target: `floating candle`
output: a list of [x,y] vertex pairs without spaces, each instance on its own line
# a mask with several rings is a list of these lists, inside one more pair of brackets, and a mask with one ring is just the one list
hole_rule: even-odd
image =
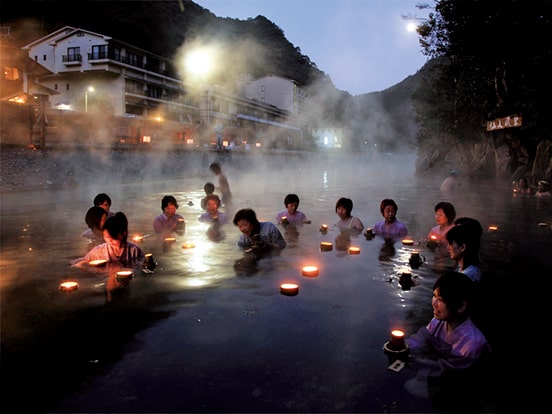
[[78,283],[74,281],[68,281],[60,283],[59,288],[59,290],[65,292],[74,291],[78,289],[79,287]]
[[326,224],[322,224],[320,228],[320,230],[323,234],[324,233],[328,231],[328,225]]
[[91,266],[94,267],[98,267],[106,265],[107,261],[108,260],[102,259],[96,259],[98,260],[93,260],[87,263]]
[[405,340],[405,335],[404,331],[397,329],[391,331],[391,339],[390,343],[394,349],[399,350],[403,349],[406,347]]
[[304,266],[302,269],[302,275],[312,277],[318,276],[319,275],[319,271],[318,267],[309,265],[310,266]]
[[360,248],[358,247],[352,246],[348,248],[348,254],[351,255],[356,255],[360,254]]
[[488,227],[488,230],[491,232],[496,232],[498,229],[498,227],[494,225],[492,225]]
[[414,244],[414,240],[410,239],[403,239],[402,242],[403,245],[412,245]]
[[298,294],[299,287],[297,284],[293,283],[284,283],[280,285],[280,290],[281,294],[288,296],[294,296]]
[[182,248],[187,249],[194,248],[195,246],[195,244],[191,242],[185,242],[182,246]]
[[120,281],[125,281],[133,278],[133,272],[129,270],[125,270],[127,271],[118,271],[116,274],[117,280]]
[[144,238],[143,236],[137,235],[138,236],[134,236],[132,240],[135,242],[142,242]]
[[172,243],[176,241],[176,238],[172,237],[167,237],[169,238],[165,238],[164,241],[166,243]]
[[333,248],[333,244],[330,242],[321,242],[320,245],[320,250],[324,252],[331,251]]
[[542,227],[548,227],[548,224],[545,222],[541,222],[537,224],[539,225],[537,226]]

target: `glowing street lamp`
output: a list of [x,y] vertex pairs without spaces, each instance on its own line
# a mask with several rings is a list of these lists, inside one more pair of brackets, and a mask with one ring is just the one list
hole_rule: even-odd
[[208,73],[210,72],[212,64],[211,58],[208,53],[202,50],[197,50],[188,54],[186,58],[186,67],[189,72],[200,78],[205,78]]
[[88,112],[88,94],[90,91],[90,93],[94,92],[94,87],[90,86],[85,91],[85,112]]

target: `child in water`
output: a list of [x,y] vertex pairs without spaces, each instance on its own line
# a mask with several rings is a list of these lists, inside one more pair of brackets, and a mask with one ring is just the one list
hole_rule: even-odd
[[103,235],[105,242],[94,247],[83,257],[72,261],[71,264],[78,266],[85,264],[93,260],[107,260],[108,263],[117,263],[125,267],[131,267],[142,264],[145,258],[145,255],[139,246],[131,242],[127,241],[128,231],[128,221],[125,214],[121,212],[117,212],[116,214],[107,218],[103,226]]

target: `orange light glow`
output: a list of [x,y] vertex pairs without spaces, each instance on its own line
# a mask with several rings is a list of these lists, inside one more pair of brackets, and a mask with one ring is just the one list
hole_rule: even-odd
[[144,237],[140,235],[135,235],[137,236],[134,236],[132,240],[135,242],[142,242],[144,238]]
[[98,260],[93,260],[87,263],[89,264],[89,265],[94,267],[98,267],[106,265],[107,261],[108,260],[102,259],[96,259]]
[[320,250],[324,252],[331,251],[332,251],[333,247],[333,244],[330,242],[321,242],[320,245]]
[[391,343],[394,347],[398,348],[402,348],[406,347],[404,337],[405,339],[405,335],[404,331],[397,329],[391,331]]
[[308,266],[304,266],[302,269],[302,275],[305,276],[311,277],[315,277],[319,275],[319,271],[318,267],[310,265]]
[[59,288],[59,290],[65,292],[74,291],[78,289],[79,287],[78,283],[74,281],[68,281],[60,283]]
[[348,248],[348,254],[351,255],[356,255],[360,254],[360,248],[358,247],[352,246]]
[[195,247],[195,244],[191,242],[185,242],[184,244],[183,242],[182,248],[186,249],[190,249]]
[[125,280],[132,279],[133,277],[133,272],[128,270],[124,271],[118,271],[116,275],[117,276],[117,280]]
[[298,294],[299,287],[297,284],[293,283],[284,283],[280,285],[280,290],[281,294],[289,296],[294,296]]
[[402,242],[403,245],[412,245],[414,244],[414,240],[410,239],[403,239]]
[[498,230],[498,226],[492,225],[488,227],[488,230],[492,232],[496,232]]

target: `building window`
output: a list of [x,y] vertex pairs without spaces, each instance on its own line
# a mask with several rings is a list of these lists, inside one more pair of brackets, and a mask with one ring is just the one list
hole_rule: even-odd
[[4,79],[8,80],[13,81],[19,80],[20,76],[18,68],[5,66],[4,69]]
[[93,60],[102,59],[106,59],[107,57],[107,45],[94,45],[96,46],[92,46],[92,50],[91,59]]
[[54,85],[54,88],[57,92],[58,88],[58,84],[56,82]]
[[81,60],[80,57],[80,47],[71,47],[67,49],[67,61],[70,62],[78,62]]
[[45,53],[43,56],[43,61],[46,61],[47,59]]
[[70,89],[70,85],[68,84],[66,84],[66,90],[69,90]]

